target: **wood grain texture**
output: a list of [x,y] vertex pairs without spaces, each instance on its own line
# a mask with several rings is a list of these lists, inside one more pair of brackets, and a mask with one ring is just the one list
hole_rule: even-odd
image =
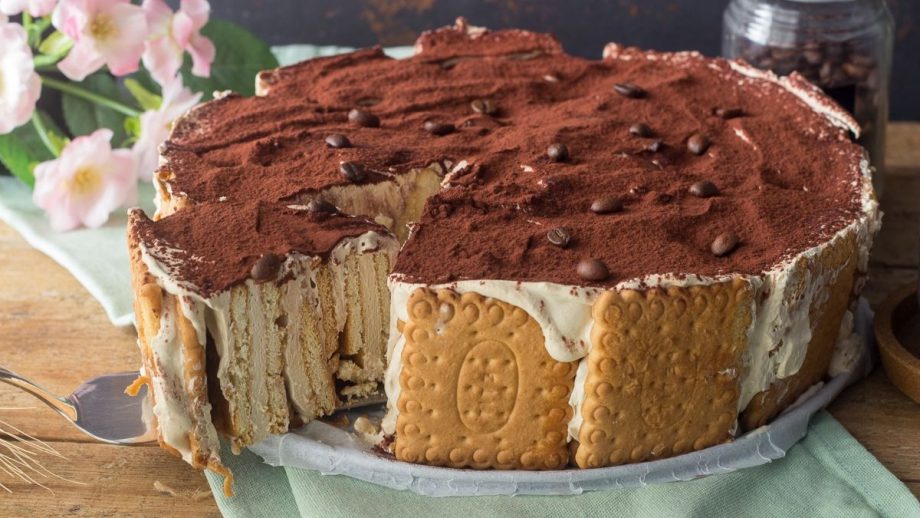
[[[208,487],[202,475],[156,447],[119,447],[89,443],[61,418],[33,398],[5,386],[0,386],[0,418],[48,442],[68,459],[45,458],[48,467],[66,478],[82,481],[83,485],[54,480],[48,484],[55,493],[14,482],[1,472],[0,482],[13,488],[14,494],[0,494],[0,516],[216,516],[218,512],[212,498],[200,496]],[[0,362],[13,370],[41,381],[51,390],[66,394],[92,375],[138,368],[134,332],[111,327],[101,308],[65,270],[29,246],[8,227],[0,223]],[[872,277],[865,294],[875,305],[896,287],[915,280],[920,222],[920,124],[892,124],[889,140],[889,162],[891,169],[882,203],[886,221],[873,258]],[[918,496],[920,491],[920,406],[896,390],[879,369],[869,377],[850,388],[830,406],[830,411],[872,453]],[[176,496],[161,493],[153,485],[157,481],[178,491]]]

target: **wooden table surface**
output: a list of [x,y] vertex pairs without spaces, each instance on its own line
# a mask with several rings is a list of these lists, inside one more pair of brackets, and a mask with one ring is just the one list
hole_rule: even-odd
[[[52,479],[43,481],[51,491],[25,484],[0,471],[0,483],[12,489],[11,495],[0,490],[0,516],[210,516],[219,514],[202,475],[155,446],[121,447],[92,443],[46,406],[24,393],[0,383],[0,419],[54,446],[65,458],[43,457],[44,463],[54,473],[78,483]],[[43,383],[47,388],[66,395],[82,381],[95,375],[138,368],[138,357],[133,330],[112,327],[101,308],[63,268],[30,247],[8,226],[0,226],[0,364]],[[873,253],[872,277],[865,294],[875,305],[896,287],[915,279],[920,245],[920,123],[901,123],[890,126],[887,178],[882,204],[885,215],[883,228]],[[879,368],[866,379],[850,387],[829,409],[859,441],[916,494],[920,496],[920,407],[896,390]]]

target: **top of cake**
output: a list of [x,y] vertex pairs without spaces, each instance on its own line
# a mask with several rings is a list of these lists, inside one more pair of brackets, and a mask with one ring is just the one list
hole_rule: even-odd
[[[856,124],[814,87],[797,77],[779,79],[736,62],[706,58],[694,53],[656,53],[610,46],[601,61],[567,56],[553,37],[516,30],[491,32],[460,23],[421,35],[414,57],[395,61],[376,48],[306,62],[259,75],[266,95],[249,98],[230,95],[203,105],[178,122],[162,151],[169,189],[196,203],[220,199],[290,201],[332,186],[377,182],[435,162],[449,165],[444,189],[428,200],[424,213],[399,255],[395,271],[407,282],[443,283],[466,279],[502,279],[602,286],[658,274],[718,276],[733,273],[758,275],[795,255],[825,242],[861,215],[868,183],[863,149],[850,140]],[[345,146],[325,143],[331,133],[346,137]],[[343,174],[343,167],[353,167],[362,174]]]
[[286,256],[294,253],[314,257],[328,257],[339,243],[346,239],[368,235],[361,245],[364,251],[371,251],[379,246],[377,240],[378,236],[392,236],[385,228],[366,219],[299,207],[256,201],[244,202],[220,202],[196,205],[157,221],[150,220],[140,209],[132,209],[129,214],[128,232],[132,240],[137,240],[159,267],[169,271],[171,277],[206,298],[250,278],[258,282],[276,279]]

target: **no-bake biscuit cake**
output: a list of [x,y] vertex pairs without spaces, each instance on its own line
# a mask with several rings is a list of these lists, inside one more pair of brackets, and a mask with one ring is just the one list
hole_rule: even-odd
[[718,444],[769,421],[829,373],[836,349],[852,343],[852,314],[879,219],[864,151],[851,141],[859,128],[847,114],[801,77],[779,78],[746,65],[691,53],[659,53],[608,45],[599,61],[568,56],[551,36],[515,30],[489,31],[460,22],[420,36],[413,58],[393,60],[374,48],[260,73],[252,99],[228,94],[197,107],[176,123],[156,173],[157,211],[152,220],[134,211],[130,229],[141,350],[162,444],[196,466],[226,472],[219,460],[217,434],[224,434],[235,449],[333,411],[336,405],[384,387],[388,401],[381,442],[400,460],[453,467],[512,469],[592,468],[664,458]]

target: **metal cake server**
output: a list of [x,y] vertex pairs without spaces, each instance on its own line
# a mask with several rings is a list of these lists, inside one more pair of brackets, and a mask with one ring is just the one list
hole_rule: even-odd
[[0,380],[23,390],[35,396],[73,423],[80,431],[101,442],[124,445],[143,444],[156,441],[156,430],[149,427],[143,418],[143,411],[147,387],[143,386],[136,397],[125,394],[125,388],[139,376],[137,372],[125,372],[98,376],[83,383],[67,397],[59,397],[41,386],[5,368],[0,365]]
[[[143,415],[147,392],[146,385],[142,386],[136,397],[125,394],[125,390],[138,376],[138,372],[125,372],[99,376],[86,381],[67,397],[59,397],[37,384],[5,368],[0,365],[0,381],[13,385],[37,397],[74,424],[82,432],[99,441],[112,444],[131,445],[151,443],[157,440],[156,428],[149,427]],[[344,401],[336,407],[336,411],[386,403],[386,396],[382,394],[374,394]]]

